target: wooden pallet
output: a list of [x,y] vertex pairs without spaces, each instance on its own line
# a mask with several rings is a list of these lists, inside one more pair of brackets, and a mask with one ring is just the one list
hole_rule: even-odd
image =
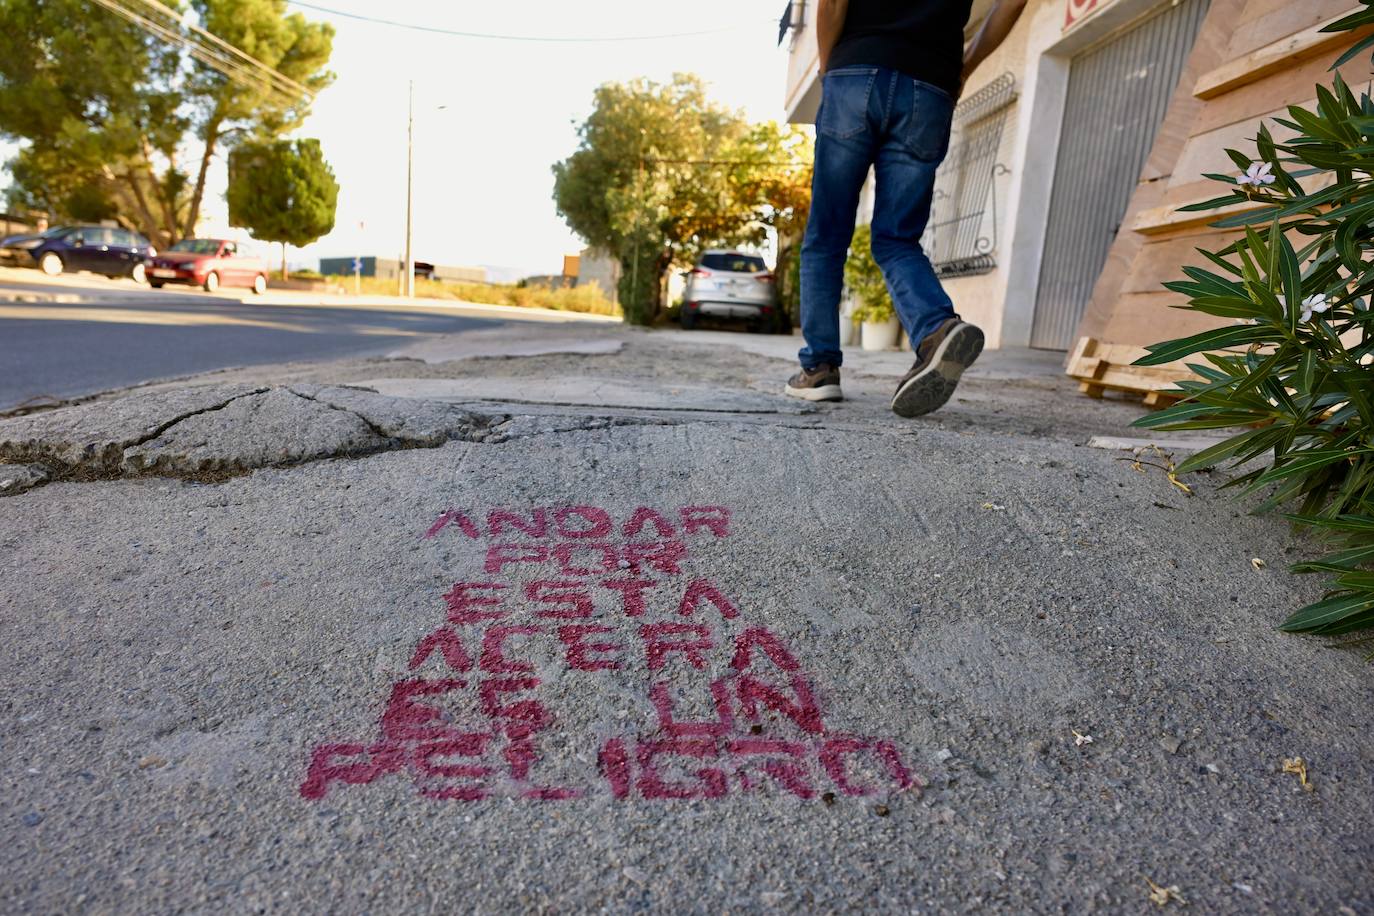
[[1162,408],[1176,403],[1179,398],[1168,393],[1178,381],[1195,377],[1183,362],[1174,362],[1155,366],[1143,367],[1130,365],[1136,360],[1148,354],[1144,348],[1129,345],[1105,344],[1093,338],[1083,336],[1078,342],[1069,359],[1067,374],[1080,381],[1080,393],[1093,398],[1102,398],[1106,391],[1117,391],[1140,396],[1147,407]]

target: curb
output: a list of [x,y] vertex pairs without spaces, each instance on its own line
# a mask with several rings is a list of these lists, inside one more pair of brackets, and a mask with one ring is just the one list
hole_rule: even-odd
[[[300,302],[269,295],[249,298],[229,295],[205,295],[205,301],[272,306],[288,306],[307,305],[323,307],[337,306],[390,307],[451,307],[513,317],[537,315],[603,323],[624,323],[621,317],[592,314],[572,311],[471,302],[459,300],[424,298],[410,299],[383,297],[346,297],[342,296],[316,297],[300,294],[310,301]],[[69,293],[23,292],[13,293],[0,290],[0,305],[21,304],[80,304],[98,306],[125,305],[108,297]]]
[[39,303],[68,304],[79,304],[91,301],[86,297],[73,294],[26,293],[0,294],[0,304],[28,304]]

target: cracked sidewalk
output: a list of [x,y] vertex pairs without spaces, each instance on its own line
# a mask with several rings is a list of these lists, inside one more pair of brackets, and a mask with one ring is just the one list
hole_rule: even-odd
[[[1367,665],[1357,652],[1276,632],[1275,624],[1322,587],[1281,567],[1305,545],[1280,519],[1247,517],[1228,494],[1224,472],[1191,475],[1191,497],[1119,452],[1085,446],[1094,436],[1128,436],[1136,405],[1078,399],[1051,356],[987,353],[944,410],[912,423],[895,419],[886,405],[904,354],[856,354],[845,370],[846,403],[802,406],[778,396],[793,340],[548,326],[365,359],[223,371],[0,421],[0,604],[1,773],[11,813],[0,820],[0,891],[19,910],[294,910],[452,909],[456,900],[479,910],[1145,911],[1151,879],[1208,912],[1369,910],[1373,763]],[[1303,758],[1310,792],[1282,763]]]

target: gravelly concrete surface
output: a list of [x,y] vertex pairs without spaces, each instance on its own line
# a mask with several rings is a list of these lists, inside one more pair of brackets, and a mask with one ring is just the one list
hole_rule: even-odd
[[[1274,623],[1321,587],[1281,569],[1299,543],[1279,520],[1244,517],[1213,475],[1196,475],[1193,499],[1078,437],[1124,428],[1128,407],[1053,399],[1056,382],[968,384],[950,411],[911,425],[882,416],[887,379],[854,377],[851,403],[802,417],[515,411],[482,440],[266,469],[213,484],[158,478],[51,483],[0,501],[1,746],[0,899],[13,912],[616,910],[1154,911],[1146,879],[1177,890],[1198,912],[1370,911],[1374,756],[1368,666],[1356,653],[1275,632]],[[532,380],[573,359],[648,385],[669,383],[686,357],[705,379],[757,391],[784,366],[762,357],[695,353],[634,339],[618,354],[453,363],[435,369]],[[347,382],[376,364],[286,369],[252,384]],[[1294,755],[1307,760],[1313,792],[1280,767]]]

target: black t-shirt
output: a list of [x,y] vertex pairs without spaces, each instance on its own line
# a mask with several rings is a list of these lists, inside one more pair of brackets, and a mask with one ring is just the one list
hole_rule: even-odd
[[854,65],[883,66],[939,87],[954,95],[958,94],[963,54],[963,29],[969,18],[973,0],[849,0],[844,27],[829,60],[830,69]]

